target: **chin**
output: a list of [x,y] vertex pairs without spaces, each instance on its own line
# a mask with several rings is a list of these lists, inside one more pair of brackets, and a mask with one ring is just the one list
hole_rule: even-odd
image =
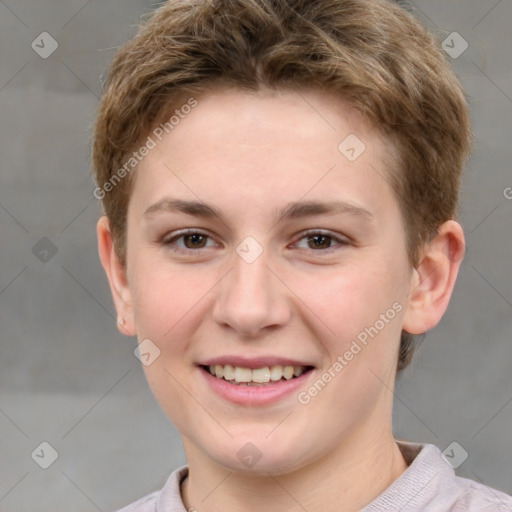
[[283,475],[291,473],[296,470],[300,469],[301,465],[297,462],[291,461],[289,457],[283,456],[284,457],[274,458],[271,460],[264,460],[263,457],[251,466],[236,459],[218,460],[219,463],[231,471],[244,475],[258,477],[258,476],[267,477],[270,475],[275,476]]
[[279,443],[273,442],[267,439],[264,447],[261,443],[246,440],[231,441],[229,445],[224,447],[225,451],[220,452],[216,449],[214,452],[210,451],[210,456],[219,464],[229,470],[240,474],[256,476],[280,475],[290,473],[299,469],[308,463],[306,454],[298,454],[296,450],[284,449],[278,450]]

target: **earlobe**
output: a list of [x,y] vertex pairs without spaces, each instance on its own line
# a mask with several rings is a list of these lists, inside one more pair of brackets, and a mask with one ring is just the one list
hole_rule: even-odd
[[407,308],[404,317],[403,329],[412,334],[423,334],[438,324],[446,310],[453,291],[456,279],[465,250],[464,234],[461,226],[457,222],[450,220],[441,225],[436,236],[427,244],[422,253],[421,259],[418,265],[414,270],[411,280],[411,287],[407,302]]
[[136,335],[131,292],[127,277],[126,266],[121,263],[115,249],[110,229],[109,222],[106,216],[102,216],[97,224],[98,249],[101,262],[108,278],[112,295],[118,318],[117,325],[120,332],[128,336],[132,336]]

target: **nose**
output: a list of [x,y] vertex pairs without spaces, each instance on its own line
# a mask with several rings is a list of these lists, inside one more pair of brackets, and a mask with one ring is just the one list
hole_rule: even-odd
[[284,325],[290,320],[291,314],[290,302],[286,292],[287,288],[283,284],[276,276],[274,271],[269,268],[265,251],[254,261],[249,263],[235,253],[233,260],[234,269],[221,281],[213,312],[213,319],[221,326],[231,328],[243,337],[256,337],[264,331],[277,328]]

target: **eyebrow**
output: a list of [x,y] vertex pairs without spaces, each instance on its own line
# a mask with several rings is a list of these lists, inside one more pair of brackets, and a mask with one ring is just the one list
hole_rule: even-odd
[[[309,217],[317,215],[336,214],[342,214],[365,218],[369,220],[374,220],[374,216],[367,210],[360,206],[346,201],[335,200],[326,202],[316,201],[299,201],[290,203],[276,213],[276,223],[299,218]],[[225,223],[222,213],[214,206],[202,201],[189,201],[169,198],[165,198],[150,206],[144,213],[144,216],[150,216],[155,213],[173,213],[177,212],[204,218],[215,218],[220,220]]]

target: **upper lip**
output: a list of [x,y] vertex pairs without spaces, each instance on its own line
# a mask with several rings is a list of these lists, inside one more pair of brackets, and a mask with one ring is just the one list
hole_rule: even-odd
[[281,365],[282,366],[300,366],[309,367],[314,366],[309,363],[288,358],[272,356],[263,356],[248,358],[249,357],[229,355],[227,356],[220,356],[208,359],[198,364],[201,366],[230,365],[236,367],[240,367],[254,369]]

